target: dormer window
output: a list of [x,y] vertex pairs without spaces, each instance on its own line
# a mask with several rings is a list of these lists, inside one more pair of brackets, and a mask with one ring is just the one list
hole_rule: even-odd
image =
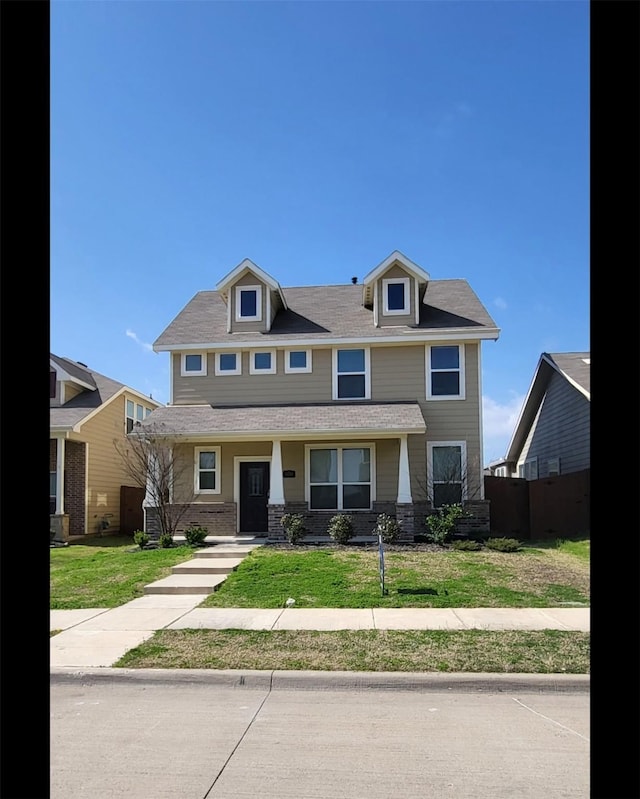
[[56,394],[56,383],[57,375],[56,371],[50,370],[50,399],[55,398]]
[[407,315],[410,311],[409,288],[410,282],[409,277],[405,278],[383,279],[383,313],[386,315]]
[[181,361],[181,372],[182,376],[206,376],[206,353],[183,353]]
[[262,287],[257,285],[255,286],[236,286],[236,321],[262,321]]

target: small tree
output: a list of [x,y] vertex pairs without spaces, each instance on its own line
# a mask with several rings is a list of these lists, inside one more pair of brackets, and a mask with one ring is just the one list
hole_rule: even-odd
[[289,543],[295,544],[304,538],[305,533],[304,520],[302,514],[292,514],[284,514],[281,518],[281,524],[285,532],[286,537]]
[[115,438],[114,446],[122,461],[125,471],[135,485],[145,490],[145,500],[148,507],[153,507],[157,515],[160,536],[154,536],[166,544],[171,540],[194,495],[185,490],[191,479],[191,464],[185,459],[179,459],[175,457],[169,432],[164,424],[150,421],[146,423],[136,425],[123,442]]

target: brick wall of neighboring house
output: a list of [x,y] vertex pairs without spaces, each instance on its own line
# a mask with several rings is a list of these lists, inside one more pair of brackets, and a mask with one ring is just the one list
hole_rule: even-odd
[[50,439],[50,472],[54,472],[57,471],[57,439]]
[[85,535],[85,494],[86,488],[85,484],[86,468],[86,446],[83,442],[65,441],[65,513],[69,515],[69,535]]
[[[188,506],[178,522],[175,532],[182,535],[187,527],[194,526],[205,527],[210,535],[236,535],[236,504],[232,502],[212,504],[201,504],[195,503]],[[158,516],[157,508],[146,508],[146,524],[145,531],[156,541],[159,537],[161,531]]]

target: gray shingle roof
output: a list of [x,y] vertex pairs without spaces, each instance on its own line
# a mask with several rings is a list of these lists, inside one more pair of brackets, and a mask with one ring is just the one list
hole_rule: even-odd
[[556,365],[558,369],[574,382],[581,386],[590,396],[590,363],[585,363],[585,359],[590,361],[590,352],[573,352],[569,353],[545,353]]
[[105,403],[125,385],[94,371],[88,372],[97,390],[86,390],[74,397],[62,406],[50,408],[50,428],[67,427],[71,428],[80,422],[91,412]]
[[272,435],[293,436],[299,437],[306,432],[310,438],[322,432],[341,433],[365,433],[369,431],[424,432],[426,428],[424,418],[418,404],[409,402],[385,403],[362,402],[350,404],[277,405],[244,407],[180,406],[169,406],[157,409],[148,419],[141,423],[140,428],[150,427],[163,435],[180,437],[213,436],[217,438],[230,438],[236,436],[259,435],[267,438]]
[[90,385],[95,387],[96,384],[91,372],[88,368],[77,362],[50,353],[50,359],[62,369],[68,373],[71,377],[75,377]]
[[227,333],[227,307],[217,291],[202,291],[197,293],[154,342],[154,347],[178,346],[187,344],[253,341],[262,336],[271,343],[304,337],[319,339],[341,337],[352,338],[402,336],[409,330],[424,331],[445,330],[450,328],[495,329],[496,324],[465,279],[430,281],[425,294],[427,304],[420,304],[420,324],[377,328],[373,325],[373,311],[362,305],[362,285],[315,286],[283,288],[289,308],[276,314],[270,333],[263,334],[238,332]]

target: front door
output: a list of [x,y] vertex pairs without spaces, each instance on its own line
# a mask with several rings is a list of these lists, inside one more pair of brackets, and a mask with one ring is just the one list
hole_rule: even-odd
[[239,475],[240,483],[240,509],[239,532],[254,532],[265,533],[268,529],[268,513],[267,509],[269,486],[269,470],[270,464],[266,462],[241,462]]

